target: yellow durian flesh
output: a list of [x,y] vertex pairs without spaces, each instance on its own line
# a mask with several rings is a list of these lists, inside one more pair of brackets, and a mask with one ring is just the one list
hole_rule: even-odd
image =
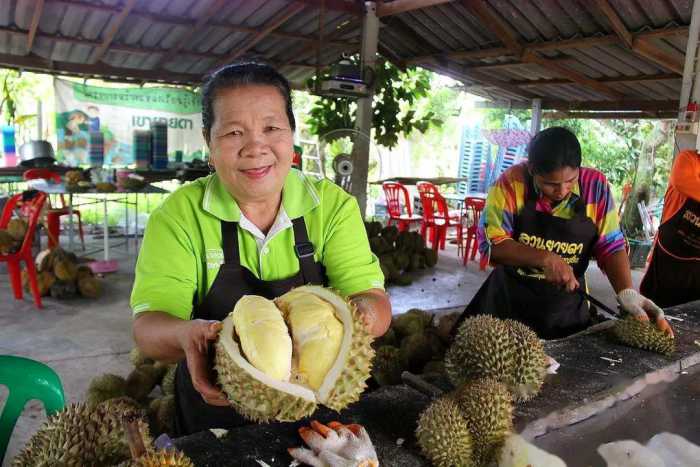
[[336,360],[342,343],[344,330],[343,325],[335,315],[333,306],[316,295],[298,290],[294,290],[278,298],[276,302],[285,315],[291,331],[294,348],[294,382],[305,385],[315,391],[319,389],[324,381],[326,376]]
[[271,300],[258,296],[242,296],[236,305],[233,314],[233,325],[245,357],[253,366],[269,376],[280,381],[288,381],[291,373],[292,357],[292,342],[287,327],[280,311]]

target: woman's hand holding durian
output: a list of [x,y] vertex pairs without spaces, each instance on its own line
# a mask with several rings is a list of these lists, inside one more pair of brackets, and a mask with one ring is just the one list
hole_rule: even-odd
[[371,289],[351,297],[350,300],[357,308],[368,332],[375,337],[379,337],[386,333],[391,323],[391,309],[387,295],[383,290],[377,289]]
[[208,355],[210,344],[216,341],[223,324],[219,321],[210,321],[199,319],[186,321],[186,325],[180,328],[177,337],[185,356],[194,388],[199,392],[206,403],[217,406],[226,406],[230,405],[224,393],[213,384],[214,379],[210,370]]

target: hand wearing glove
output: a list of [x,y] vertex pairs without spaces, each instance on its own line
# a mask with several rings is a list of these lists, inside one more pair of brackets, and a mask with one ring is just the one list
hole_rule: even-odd
[[313,467],[378,467],[378,461],[376,452],[368,434],[364,427],[356,424],[344,425],[338,422],[330,422],[327,426],[316,421],[310,421],[311,428],[305,427],[299,428],[299,433],[302,438],[311,449],[300,447],[287,449],[289,453],[295,460]]
[[629,313],[637,319],[642,321],[646,321],[653,319],[660,330],[672,337],[673,337],[673,332],[671,327],[664,317],[664,311],[652,301],[638,293],[636,290],[629,288],[619,292],[617,296],[618,301],[623,311]]

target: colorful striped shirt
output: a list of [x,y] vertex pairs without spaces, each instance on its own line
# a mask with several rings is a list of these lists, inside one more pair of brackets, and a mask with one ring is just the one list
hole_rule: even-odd
[[[594,255],[597,261],[624,248],[624,238],[619,225],[619,219],[609,185],[603,173],[594,169],[581,167],[578,183],[574,184],[571,194],[564,200],[553,207],[547,199],[540,195],[536,204],[536,210],[566,219],[573,219],[575,202],[582,197],[586,207],[585,212],[597,227],[598,238],[594,248]],[[512,167],[502,174],[489,191],[484,210],[481,217],[478,232],[479,248],[482,255],[489,255],[491,245],[513,238],[514,218],[524,209],[528,189],[526,180],[527,170],[526,162]]]

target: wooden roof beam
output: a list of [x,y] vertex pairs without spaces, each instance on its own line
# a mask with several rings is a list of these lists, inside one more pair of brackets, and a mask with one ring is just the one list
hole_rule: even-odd
[[[680,77],[674,73],[659,73],[661,74],[645,75],[640,75],[613,77],[607,77],[599,79],[598,82],[609,83],[629,83],[653,81],[676,80],[680,79]],[[516,86],[522,86],[526,87],[533,86],[567,84],[571,84],[574,82],[565,78],[557,78],[555,79],[519,80],[515,81],[510,81],[510,83]]]
[[493,32],[501,43],[503,43],[507,48],[515,53],[519,53],[523,48],[519,41],[519,37],[512,29],[509,24],[493,11],[489,5],[483,0],[462,0],[465,7],[479,19],[489,31]]
[[[98,46],[102,43],[96,40],[84,39],[74,37],[54,35],[38,32],[36,38],[81,45]],[[110,44],[110,50],[132,54],[163,54],[169,51],[166,49],[147,47],[137,47],[121,44]],[[212,59],[223,58],[226,54],[214,54],[202,52],[190,51],[182,51],[180,54],[205,59]],[[27,30],[9,28],[0,26],[0,32],[23,36],[28,34]],[[288,61],[286,65],[297,67],[304,67],[313,68],[313,65],[292,61]],[[281,66],[284,64],[270,61],[273,66]],[[348,47],[358,47],[357,45],[349,44]]]
[[[194,27],[197,22],[188,18],[162,13],[156,13],[140,10],[131,10],[131,17],[140,18],[160,24],[175,26],[178,25],[188,27]],[[56,4],[81,8],[92,11],[100,11],[113,14],[118,14],[120,10],[116,7],[109,6],[104,4],[90,3],[83,0],[46,0],[46,2]],[[209,26],[223,29],[232,32],[240,32],[252,34],[259,32],[258,28],[240,25],[235,25],[221,21],[210,21]],[[297,41],[315,43],[317,39],[313,36],[279,31],[272,31],[269,36],[289,39]],[[346,44],[343,42],[335,42],[332,44],[341,46]]]
[[403,13],[420,9],[443,4],[451,2],[453,0],[393,0],[395,1],[388,2],[382,1],[377,6],[377,11],[376,15],[380,18]]
[[456,66],[451,63],[440,63],[433,60],[433,65],[426,67],[445,74],[450,73],[454,76],[461,76],[455,79],[465,79],[473,81],[481,85],[501,89],[524,99],[530,99],[538,97],[530,92],[506,82],[495,79],[492,75],[481,72],[477,70],[473,71],[462,66]]
[[28,31],[27,46],[27,54],[31,54],[31,50],[33,46],[34,39],[35,39],[43,9],[44,4],[44,0],[37,0],[35,5],[31,23]]
[[647,39],[636,36],[630,33],[621,18],[609,2],[608,0],[595,0],[598,7],[608,20],[617,35],[629,50],[642,57],[664,68],[680,75],[683,75],[683,63],[674,59],[666,54]]
[[56,74],[61,74],[85,77],[93,77],[111,79],[117,78],[124,81],[141,81],[160,82],[178,84],[200,84],[202,80],[202,74],[177,73],[154,70],[147,70],[113,67],[103,63],[89,64],[55,61],[48,60],[34,55],[25,56],[0,54],[0,66],[11,68],[20,68],[24,70]]
[[136,4],[137,0],[126,0],[124,7],[120,11],[116,18],[112,18],[110,22],[110,27],[106,34],[102,43],[94,52],[90,61],[94,64],[100,61],[108,49],[119,29],[128,16],[129,14]]
[[623,94],[615,90],[606,84],[595,80],[549,59],[542,57],[535,52],[526,52],[523,56],[523,61],[530,63],[535,63],[549,70],[554,71],[576,83],[583,85],[613,99],[619,99],[623,97]]
[[154,67],[156,69],[162,68],[164,64],[168,62],[187,45],[191,44],[193,37],[206,27],[208,22],[215,14],[219,13],[228,0],[216,0],[197,20],[194,27],[188,28],[185,34],[181,38],[175,47],[168,49],[167,53],[163,54]]
[[263,39],[289,19],[298,13],[306,7],[305,3],[298,2],[294,2],[281,10],[262,27],[256,35],[237,48],[227,55],[224,59],[220,60],[216,63],[216,67],[222,66],[231,62],[239,58]]
[[[586,48],[604,45],[618,44],[622,41],[616,34],[609,34],[609,35],[548,41],[539,43],[524,44],[523,52],[538,52],[552,50],[565,50],[575,48]],[[508,55],[510,51],[506,48],[502,47],[497,47],[488,49],[472,50],[467,50],[437,53],[429,55],[419,56],[407,60],[407,64],[417,64],[425,61],[431,58],[444,58],[456,60],[473,60],[485,58],[493,58]],[[674,28],[666,28],[642,32],[634,34],[635,39],[650,39],[672,37],[688,34],[688,27],[682,26]]]

